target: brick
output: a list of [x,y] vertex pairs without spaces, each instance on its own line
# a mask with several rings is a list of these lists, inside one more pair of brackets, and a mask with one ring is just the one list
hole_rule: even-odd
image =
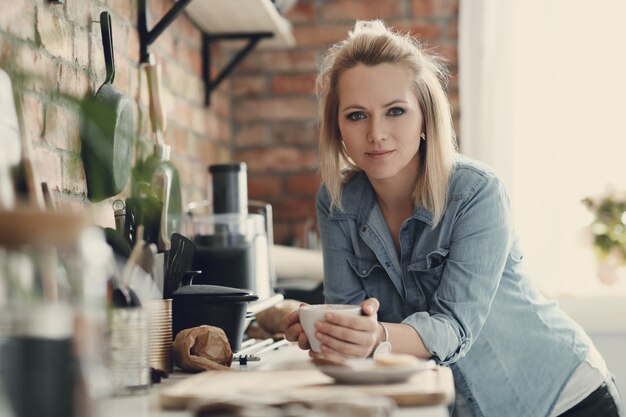
[[448,91],[458,91],[459,87],[458,72],[458,68],[454,67],[450,68],[449,67],[450,73],[450,75],[448,81]]
[[234,96],[258,96],[263,95],[266,91],[266,77],[263,75],[235,75],[231,80],[231,91]]
[[274,196],[278,196],[281,190],[281,179],[279,176],[271,175],[254,174],[248,176],[248,195],[250,199],[265,199]]
[[335,43],[346,38],[350,29],[350,25],[326,25],[312,24],[314,25],[299,26],[294,28],[293,33],[298,47],[309,47],[313,46],[326,48]]
[[315,202],[313,198],[283,198],[273,202],[273,213],[276,219],[281,220],[291,220],[311,218],[311,217],[316,218],[316,213]]
[[24,40],[35,41],[35,7],[27,0],[12,0],[4,3],[0,15],[0,28],[4,31],[17,37]]
[[217,141],[219,137],[219,123],[218,116],[211,112],[203,112],[202,118],[205,125],[203,129],[205,133],[204,135],[208,139],[212,141]]
[[170,144],[174,153],[182,155],[188,153],[188,135],[186,130],[179,125],[171,123],[168,125],[168,129],[166,133],[166,143]]
[[316,16],[315,4],[312,2],[307,2],[300,0],[295,6],[291,8],[286,15],[286,17],[290,22],[295,23],[303,23],[312,22],[315,20]]
[[95,31],[100,32],[100,28],[99,23],[93,21],[99,21],[100,8],[95,2],[89,1],[65,1],[65,8],[67,19],[75,25],[88,28],[91,32]]
[[46,143],[53,147],[60,149],[71,150],[78,153],[80,149],[79,115],[76,109],[50,103],[46,106],[45,115],[45,121],[43,138]]
[[457,16],[458,14],[458,0],[412,0],[411,5],[412,15],[416,17],[430,17],[435,18]]
[[87,186],[84,167],[80,154],[67,152],[62,155],[62,165],[63,191],[73,194],[87,196]]
[[458,64],[458,50],[457,45],[447,44],[438,44],[431,49],[435,54],[439,56],[445,60],[446,65],[450,66]]
[[[221,118],[230,120],[231,116],[231,97],[229,92],[225,92],[220,89],[216,91],[212,91],[211,97],[210,110],[216,114]],[[201,104],[204,105],[204,95],[202,98]]]
[[21,47],[17,49],[16,66],[18,71],[22,72],[27,78],[27,86],[34,91],[45,93],[49,92],[51,86],[57,85],[57,71],[58,63],[45,55],[39,50],[30,49],[29,47]]
[[126,55],[131,62],[139,62],[140,56],[140,47],[139,34],[137,30],[133,27],[129,27],[128,30],[127,42],[126,51]]
[[264,124],[251,124],[237,127],[234,136],[234,143],[235,147],[239,147],[254,146],[266,144],[266,128]]
[[163,85],[172,92],[173,95],[184,98],[185,100],[196,103],[203,103],[204,99],[204,85],[203,81],[178,65],[173,64],[171,65],[163,65]]
[[88,72],[90,63],[90,55],[89,50],[90,36],[88,32],[83,29],[75,27],[73,31],[73,55],[72,60],[82,69]]
[[200,51],[202,39],[201,33],[187,15],[183,15],[178,18],[176,23],[179,25],[179,29],[177,32],[182,38],[186,42],[191,46],[196,48]]
[[52,13],[47,7],[38,7],[36,10],[36,17],[37,33],[41,41],[42,47],[52,55],[59,58],[63,58],[69,61],[73,59],[72,38],[72,29],[69,22],[64,18]]
[[68,65],[60,64],[58,68],[57,78],[58,88],[60,92],[71,95],[72,97],[79,98],[83,97],[90,92],[91,88],[90,80],[85,72],[72,67]]
[[457,91],[453,93],[448,93],[448,99],[450,103],[452,109],[454,113],[458,113],[460,109],[459,99],[459,95]]
[[274,217],[273,231],[274,243],[282,245],[291,245],[293,242],[293,238],[292,223],[289,221],[282,221]]
[[318,124],[316,120],[312,121],[296,123],[272,123],[270,127],[270,139],[272,144],[279,146],[291,146],[295,145],[310,146],[317,146],[319,134]]
[[277,75],[272,78],[272,92],[277,95],[284,94],[296,94],[315,95],[316,74],[296,74],[294,75]]
[[285,189],[287,193],[297,195],[303,195],[315,196],[321,183],[321,178],[319,174],[315,173],[308,173],[306,174],[293,174],[286,178],[285,183]]
[[223,119],[218,116],[218,139],[220,143],[224,143],[228,145],[228,146],[232,146],[233,134],[233,128],[230,120]]
[[61,158],[58,152],[42,147],[33,147],[32,160],[37,178],[38,182],[47,182],[50,189],[56,191],[62,191],[62,177]]
[[17,46],[7,37],[0,33],[0,62],[2,63],[3,69],[7,70],[5,63],[13,63],[16,61],[17,51]]
[[453,40],[458,40],[458,20],[454,20],[454,21],[449,22],[447,26],[448,27],[447,34],[448,38],[452,39]]
[[[84,215],[88,207],[88,203],[83,199],[79,199],[74,196],[66,195],[62,193],[54,193],[58,196],[56,203],[57,211],[70,214]],[[114,219],[111,215],[111,206],[108,204],[108,215],[105,220],[105,209],[106,203],[102,203],[103,208],[99,217],[99,222],[94,219],[94,223],[102,226],[103,227],[114,227]],[[91,210],[90,215],[91,217]]]
[[125,19],[131,22],[136,22],[137,18],[137,12],[136,2],[131,1],[127,0],[108,0],[107,2],[109,6],[111,12],[116,14],[118,18]]
[[393,25],[393,29],[400,32],[404,33],[408,33],[412,36],[421,41],[428,40],[435,40],[439,39],[440,35],[440,28],[438,24],[432,23],[419,23],[409,22],[407,23],[398,23]]
[[192,74],[197,78],[202,78],[202,66],[201,53],[200,49],[189,46],[187,43],[183,42],[177,38],[176,42],[175,59],[178,64],[187,71]]
[[257,121],[263,120],[270,121],[294,121],[298,120],[305,121],[317,118],[317,106],[314,99],[302,98],[269,98],[267,99],[245,99],[237,100],[235,104],[237,111],[233,116],[234,122]]
[[357,1],[351,0],[341,0],[337,1],[324,3],[322,7],[322,15],[324,19],[328,21],[345,20],[353,21],[356,19],[370,20],[371,19],[389,19],[400,16],[402,12],[402,5],[400,0],[387,0],[383,1],[377,0],[361,0]]
[[269,173],[284,172],[300,172],[307,169],[316,169],[318,162],[317,151],[283,147],[281,148],[275,148],[240,151],[236,151],[234,155],[235,159],[246,162],[248,165],[249,172],[265,172]]
[[[211,132],[210,136],[216,138],[219,136],[218,127],[218,123],[214,122],[210,123],[207,123],[208,117],[207,119],[208,114],[203,107],[190,106],[191,114],[191,125],[189,126],[194,132],[202,134],[208,131],[208,126],[210,126],[214,129],[209,132]],[[212,121],[218,116],[211,114],[209,115],[212,116]]]
[[[108,227],[115,228],[115,220],[112,214],[112,203],[119,197],[115,196],[114,197],[107,199],[97,203],[91,203],[89,206],[89,215],[91,220],[97,225],[101,227]],[[78,205],[73,209],[77,209],[80,207]],[[83,208],[84,213],[85,208]]]
[[198,141],[199,152],[196,156],[199,160],[204,162],[206,167],[210,164],[224,162],[231,160],[231,153],[228,147],[209,141],[203,138]]
[[40,100],[36,97],[29,94],[24,95],[22,100],[23,104],[23,116],[26,139],[32,143],[35,143],[41,140],[43,129],[43,107]]
[[311,51],[291,50],[289,51],[256,51],[243,60],[237,68],[237,73],[255,73],[260,72],[267,73],[288,71],[291,72],[305,71],[309,72],[316,71],[318,51]]
[[115,58],[116,64],[122,58],[127,55],[126,53],[128,45],[128,28],[125,23],[121,22],[116,19],[112,19],[113,50]]

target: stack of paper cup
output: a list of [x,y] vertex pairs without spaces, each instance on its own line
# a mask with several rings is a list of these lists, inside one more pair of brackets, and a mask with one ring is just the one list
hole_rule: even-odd
[[172,362],[172,299],[166,299],[164,300],[151,300],[145,303],[145,307],[148,319],[149,355],[149,364],[151,368],[168,372],[171,372],[173,367]]

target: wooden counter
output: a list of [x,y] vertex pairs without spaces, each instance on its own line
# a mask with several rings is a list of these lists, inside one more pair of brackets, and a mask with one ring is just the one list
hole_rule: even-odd
[[[131,417],[180,417],[193,415],[191,411],[183,410],[165,410],[160,408],[160,403],[167,399],[171,400],[174,395],[195,379],[197,381],[214,376],[207,374],[188,374],[180,372],[175,372],[167,379],[151,388],[148,394],[137,396],[121,397],[108,399],[99,404],[100,416]],[[302,351],[292,344],[276,350],[260,354],[261,362],[249,362],[246,366],[241,366],[237,363],[232,364],[236,372],[252,372],[256,376],[262,371],[269,371],[288,368],[306,369],[306,364],[309,360],[306,352]],[[393,417],[448,417],[447,407],[443,404],[414,407],[401,407],[396,410]],[[444,382],[444,390],[447,396],[453,395],[453,384],[450,371],[446,368],[439,368],[440,375]],[[332,386],[325,389],[333,389]]]

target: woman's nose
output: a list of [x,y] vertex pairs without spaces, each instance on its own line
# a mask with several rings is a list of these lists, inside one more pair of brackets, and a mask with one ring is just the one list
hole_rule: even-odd
[[386,140],[387,132],[386,126],[384,121],[375,119],[376,118],[371,118],[368,133],[368,141],[373,142],[377,142]]

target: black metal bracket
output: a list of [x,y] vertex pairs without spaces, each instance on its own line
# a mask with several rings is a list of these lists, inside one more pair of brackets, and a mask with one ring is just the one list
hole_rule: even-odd
[[[207,107],[210,103],[210,96],[212,92],[233,70],[236,66],[246,55],[250,53],[259,41],[264,38],[274,37],[273,32],[227,33],[206,33],[199,28],[202,33],[202,74],[205,85],[205,104]],[[140,44],[140,63],[147,63],[149,60],[149,47],[161,34],[182,12],[192,0],[178,0],[153,28],[149,30],[147,24],[147,0],[138,0],[138,28]],[[248,39],[248,43],[232,57],[230,61],[221,71],[214,80],[211,80],[211,44],[216,41],[223,40],[240,40],[242,39]]]
[[[202,49],[203,59],[203,65],[202,69],[205,86],[205,105],[209,107],[211,94],[218,86],[233,70],[240,61],[253,50],[257,43],[264,38],[274,37],[273,32],[259,32],[257,33],[232,33],[210,34],[203,33]],[[213,81],[211,79],[211,44],[216,41],[223,40],[239,40],[241,39],[248,39],[248,43],[232,57],[230,61],[220,72]]]
[[154,27],[151,31],[147,26],[147,0],[138,0],[138,29],[140,41],[140,63],[147,63],[149,58],[148,52],[148,48],[176,18],[185,8],[192,0],[180,0],[174,3],[174,4],[171,8]]

